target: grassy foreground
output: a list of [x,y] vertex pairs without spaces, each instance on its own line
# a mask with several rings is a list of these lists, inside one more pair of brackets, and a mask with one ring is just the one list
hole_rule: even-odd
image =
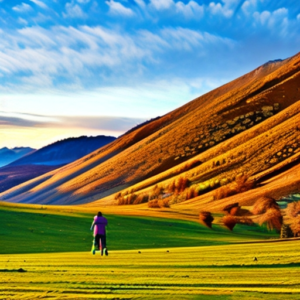
[[[65,252],[90,251],[92,242],[92,235],[90,228],[93,219],[93,215],[79,212],[71,212],[56,210],[49,211],[45,208],[36,210],[0,206],[0,218],[1,222],[0,231],[1,245],[0,250],[0,254],[58,252]],[[271,238],[278,237],[278,234],[270,232],[263,228],[256,226],[237,225],[233,232],[214,224],[213,230],[207,228],[196,222],[190,221],[179,220],[148,217],[141,217],[110,215],[106,215],[109,223],[107,238],[108,246],[110,250],[123,250],[153,248],[174,247],[184,247],[228,244],[250,240],[263,240]]]
[[[265,242],[261,243],[182,248],[142,250],[111,251],[107,257],[95,256],[87,252],[69,253],[0,255],[0,274],[1,278],[0,293],[0,299],[139,299],[231,299],[235,300],[246,299],[259,300],[257,299],[283,300],[300,298],[300,280],[299,276],[300,258],[300,241],[290,241],[288,242]],[[253,257],[257,257],[258,261],[253,261]]]

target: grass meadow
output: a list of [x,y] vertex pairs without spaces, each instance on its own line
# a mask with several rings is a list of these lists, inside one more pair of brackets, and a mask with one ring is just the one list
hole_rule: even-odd
[[32,210],[27,208],[0,206],[0,218],[1,222],[0,233],[1,242],[0,257],[0,299],[187,299],[280,299],[300,299],[300,280],[299,276],[300,258],[300,240],[277,241],[278,234],[259,227],[237,226],[233,232],[216,225],[212,231],[196,222],[161,218],[106,215],[109,221],[108,236],[109,256],[91,255],[92,235],[90,229],[93,215],[88,213],[41,209]]
[[[211,299],[256,299],[270,299],[274,300],[299,299],[300,295],[300,286],[299,269],[300,265],[299,240],[289,242],[275,242],[195,247],[151,249],[143,250],[120,250],[110,251],[109,256],[92,255],[90,252],[21,254],[0,255],[1,272],[0,299]],[[253,257],[257,257],[258,261],[253,261]]]
[[[183,247],[217,245],[227,244],[250,240],[261,240],[278,237],[277,233],[268,231],[264,228],[257,226],[237,225],[234,231],[231,231],[218,225],[214,225],[213,231],[196,222],[184,220],[178,220],[163,218],[110,215],[105,215],[108,219],[107,242],[110,250],[124,250],[154,248],[175,247]],[[92,241],[92,234],[90,228],[93,218],[92,214],[76,212],[71,213],[59,209],[50,211],[43,209],[32,210],[27,208],[23,209],[3,206],[0,206],[0,218],[1,222],[0,233],[1,243],[0,254],[24,253],[63,252],[90,251]]]

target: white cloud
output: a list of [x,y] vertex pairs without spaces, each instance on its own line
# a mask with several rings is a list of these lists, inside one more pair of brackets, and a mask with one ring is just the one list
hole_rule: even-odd
[[29,23],[24,19],[22,18],[18,18],[18,23],[22,25],[26,25],[25,26]]
[[268,11],[264,11],[260,13],[256,12],[253,14],[254,18],[258,24],[268,27],[271,30],[275,30],[278,34],[278,32],[284,35],[285,35],[287,30],[287,26],[289,25],[288,16],[288,10],[285,8],[280,8],[272,12]]
[[300,14],[297,15],[297,20],[300,20]]
[[43,2],[39,0],[29,0],[34,3],[40,7],[46,9],[49,7]]
[[135,2],[140,8],[145,9],[146,7],[146,5],[144,1],[142,0],[134,0]]
[[[0,38],[3,42],[0,46],[0,73],[7,78],[15,78],[19,81],[18,89],[26,91],[47,88],[60,88],[77,90],[82,88],[87,84],[95,85],[95,81],[108,80],[115,77],[114,82],[129,73],[138,78],[143,76],[148,64],[159,65],[163,60],[163,56],[168,56],[175,51],[183,55],[188,52],[194,51],[198,57],[206,53],[212,48],[233,46],[233,41],[207,33],[180,27],[174,28],[170,27],[153,32],[146,30],[140,30],[135,33],[131,34],[121,30],[110,30],[101,26],[94,27],[84,26],[77,28],[71,27],[57,26],[47,29],[38,26],[20,29],[14,32],[0,31]],[[12,83],[8,86],[0,86],[1,91],[14,90],[14,84]],[[111,74],[107,76],[106,70]]]
[[106,3],[109,7],[109,10],[110,14],[115,15],[119,15],[123,16],[130,17],[134,15],[134,12],[130,9],[122,5],[121,3],[113,1],[114,0],[108,0],[110,1],[106,1]]
[[169,43],[172,48],[183,49],[190,51],[195,47],[197,47],[201,45],[203,41],[203,35],[193,30],[182,28],[167,28],[162,30],[162,36],[164,40],[169,42]]
[[194,1],[191,1],[186,4],[184,4],[184,3],[180,1],[176,3],[176,10],[181,13],[187,18],[193,18],[200,19],[203,17],[204,11],[204,7],[199,5],[199,4]]
[[268,11],[264,11],[260,13],[259,12],[255,12],[254,15],[253,15],[257,22],[258,22],[262,25],[265,25],[271,16],[271,13]]
[[78,3],[85,4],[90,2],[90,0],[77,0]]
[[22,13],[24,12],[28,12],[28,11],[32,10],[32,7],[29,5],[25,3],[20,4],[22,5],[13,6],[15,7],[11,8],[15,11]]
[[66,15],[64,12],[63,15],[66,19],[67,17],[74,18],[84,18],[88,16],[84,13],[79,5],[75,4],[72,2],[73,3],[68,3],[65,5],[66,11]]
[[150,4],[157,10],[164,10],[168,9],[174,5],[174,4],[173,0],[150,0]]
[[211,2],[208,7],[210,12],[214,15],[222,15],[226,17],[226,18],[230,18],[233,14],[233,10],[232,10],[225,4],[224,6],[219,3]]
[[244,13],[244,14],[249,15],[255,12],[257,5],[257,4],[256,0],[248,0],[246,1],[242,4],[241,9]]

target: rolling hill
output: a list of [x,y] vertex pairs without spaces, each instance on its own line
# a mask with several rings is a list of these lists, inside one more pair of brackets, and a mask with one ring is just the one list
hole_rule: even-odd
[[115,137],[103,136],[89,137],[83,136],[78,138],[70,138],[58,141],[28,154],[20,158],[1,168],[0,169],[0,192],[4,191],[10,188],[55,169],[74,161],[107,144],[115,140]]
[[89,203],[94,206],[121,204],[137,204],[167,197],[170,206],[181,208],[220,210],[236,201],[242,205],[252,205],[259,196],[269,196],[278,200],[283,196],[300,191],[300,86],[300,53],[288,59],[268,62],[253,71],[210,92],[161,117],[153,120],[128,132],[111,143],[74,162],[24,183],[0,194],[0,200],[11,202],[52,204],[78,204]]

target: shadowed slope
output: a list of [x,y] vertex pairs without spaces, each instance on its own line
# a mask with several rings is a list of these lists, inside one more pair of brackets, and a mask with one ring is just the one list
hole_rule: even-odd
[[[300,140],[299,136],[300,62],[299,54],[287,60],[266,64],[247,74],[219,88],[196,99],[158,119],[124,135],[110,144],[75,162],[1,194],[0,198],[6,201],[17,202],[70,204],[91,202],[132,186],[126,193],[141,193],[159,183],[164,190],[179,174],[188,179],[190,184],[207,184],[211,187],[203,191],[204,195],[217,187],[210,183],[233,182],[241,174],[245,174],[257,184],[266,176],[272,177],[285,169],[299,164],[299,156]],[[96,203],[113,203],[115,199],[111,196]],[[30,183],[30,189],[25,187]]]

